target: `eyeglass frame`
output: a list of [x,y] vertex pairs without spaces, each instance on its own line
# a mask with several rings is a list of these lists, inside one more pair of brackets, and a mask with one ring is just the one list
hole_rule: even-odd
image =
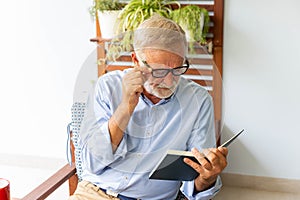
[[[155,78],[163,78],[167,76],[170,72],[175,76],[179,76],[185,74],[188,70],[190,65],[187,59],[185,59],[185,63],[183,65],[173,68],[159,68],[155,69],[150,66],[145,60],[142,60],[143,64],[149,68],[151,69],[151,75]],[[159,70],[163,70],[168,72],[163,76],[156,76],[155,77],[154,72],[157,71]],[[179,69],[181,68],[185,68],[186,69],[183,73],[179,74],[175,74],[174,71],[174,70]]]

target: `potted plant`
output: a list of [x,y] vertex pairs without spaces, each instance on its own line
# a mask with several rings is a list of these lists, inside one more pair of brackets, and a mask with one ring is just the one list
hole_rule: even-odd
[[121,31],[131,31],[136,29],[139,25],[141,23],[145,20],[152,16],[155,13],[159,14],[165,17],[170,18],[170,15],[172,11],[171,4],[175,3],[179,5],[180,4],[175,1],[161,0],[132,0],[123,8],[121,13],[120,16],[120,23],[119,27]]
[[175,10],[171,13],[171,19],[173,20],[181,26],[186,33],[187,39],[190,43],[191,44],[194,42],[200,42],[200,44],[204,44],[206,41],[206,34],[208,33],[209,27],[209,22],[210,20],[208,12],[206,9],[195,5],[186,5],[188,6],[181,7]]
[[[187,34],[187,39],[189,42],[192,53],[194,48],[193,49],[194,42],[198,42],[203,45],[206,41],[206,35],[208,31],[209,27],[209,18],[208,11],[204,8],[199,7],[195,5],[187,5],[183,7],[176,1],[160,0],[131,0],[122,10],[120,14],[120,20],[118,32],[121,33],[116,37],[112,40],[107,56],[108,60],[114,60],[119,56],[121,52],[132,51],[131,43],[132,45],[132,33],[142,22],[150,17],[155,13],[159,14],[165,17],[173,20],[179,24],[183,28]],[[172,9],[172,5],[176,4],[177,9]]]
[[98,17],[101,30],[101,32],[102,38],[109,39],[113,38],[115,35],[117,31],[119,22],[118,17],[122,8],[124,8],[125,4],[121,2],[118,1],[120,0],[94,0],[94,5],[91,7],[90,12],[92,16],[99,16],[95,18],[97,19]]

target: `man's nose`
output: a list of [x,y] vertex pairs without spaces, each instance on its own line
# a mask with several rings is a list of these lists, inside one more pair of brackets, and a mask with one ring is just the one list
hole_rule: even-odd
[[163,82],[168,86],[172,86],[174,82],[174,77],[172,73],[173,72],[169,72],[163,79],[164,81]]

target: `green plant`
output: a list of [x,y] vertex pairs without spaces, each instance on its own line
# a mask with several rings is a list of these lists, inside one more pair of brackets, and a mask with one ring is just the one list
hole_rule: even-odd
[[119,0],[94,0],[93,5],[90,9],[90,14],[93,16],[95,16],[96,12],[99,11],[101,12],[111,10],[121,10],[126,5],[123,3],[119,2]]
[[[205,8],[201,8],[195,5],[188,5],[175,10],[171,13],[171,19],[178,23],[182,28],[186,30],[190,36],[191,41],[189,42],[199,42],[202,44],[206,42],[206,36],[208,32],[209,28],[209,22],[210,20],[208,12]],[[204,17],[204,20],[201,18]]]
[[[128,51],[132,51],[132,46],[133,32],[142,22],[150,17],[155,13],[156,13],[165,17],[173,20],[178,23],[181,27],[185,28],[190,35],[191,39],[189,43],[190,50],[194,51],[193,50],[193,45],[195,41],[203,45],[206,41],[206,37],[209,27],[208,25],[210,20],[209,17],[208,12],[205,8],[201,8],[195,5],[189,5],[182,7],[177,1],[163,0],[131,0],[122,10],[120,14],[120,20],[118,34],[119,32],[119,37],[114,38],[111,43],[107,56],[108,60],[115,60],[120,54],[120,52]],[[173,10],[171,6],[177,3],[178,9]],[[203,29],[201,26],[201,21],[203,22]],[[201,19],[201,17],[205,17],[203,21]]]
[[141,23],[145,20],[152,16],[155,13],[159,14],[167,18],[170,18],[170,15],[172,11],[171,4],[180,4],[175,1],[163,0],[131,0],[124,8],[121,13],[120,16],[120,29],[122,32],[135,30],[139,25]]

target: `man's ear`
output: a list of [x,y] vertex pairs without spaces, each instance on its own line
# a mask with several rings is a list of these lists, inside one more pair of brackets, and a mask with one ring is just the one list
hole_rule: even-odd
[[131,54],[132,60],[134,64],[134,66],[139,66],[139,61],[138,60],[135,52],[132,52]]

